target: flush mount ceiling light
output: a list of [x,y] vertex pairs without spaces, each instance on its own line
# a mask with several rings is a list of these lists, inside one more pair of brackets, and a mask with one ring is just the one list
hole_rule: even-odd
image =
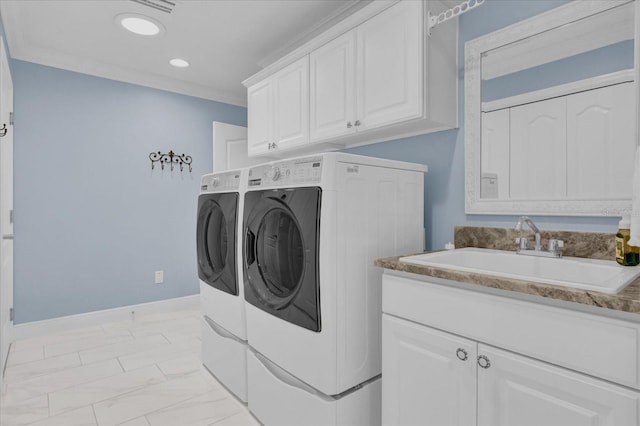
[[164,27],[157,21],[147,16],[136,14],[127,13],[125,14],[120,14],[116,16],[116,21],[124,28],[129,31],[139,35],[150,36],[157,35],[164,31]]
[[183,59],[177,58],[173,58],[175,59],[172,59],[168,62],[173,66],[179,68],[185,68],[190,66],[189,62]]

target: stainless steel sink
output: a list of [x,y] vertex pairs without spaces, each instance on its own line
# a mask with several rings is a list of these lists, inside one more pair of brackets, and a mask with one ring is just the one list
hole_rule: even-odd
[[629,267],[622,266],[613,261],[570,257],[554,258],[526,256],[519,255],[514,252],[487,249],[469,248],[430,253],[400,258],[401,262],[467,272],[489,274],[495,276],[574,288],[611,294],[617,294],[640,275],[640,267]]

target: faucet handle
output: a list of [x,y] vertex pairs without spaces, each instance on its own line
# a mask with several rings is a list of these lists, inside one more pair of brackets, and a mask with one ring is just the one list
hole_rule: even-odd
[[515,243],[518,244],[518,248],[521,250],[530,250],[529,239],[525,237],[518,237],[516,238],[515,239]]
[[562,251],[560,250],[564,247],[564,243],[563,240],[554,239],[550,239],[548,242],[548,250],[549,252],[558,253]]

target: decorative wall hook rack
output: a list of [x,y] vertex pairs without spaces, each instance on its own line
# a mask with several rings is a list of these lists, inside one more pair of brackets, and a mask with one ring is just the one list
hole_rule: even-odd
[[172,172],[174,168],[174,164],[179,166],[181,171],[183,171],[184,166],[188,166],[190,172],[192,172],[192,157],[185,154],[177,155],[172,150],[167,153],[155,152],[150,153],[149,157],[151,161],[151,169],[153,170],[156,162],[159,162],[162,170],[164,170],[165,164],[169,164]]
[[0,137],[2,137],[6,136],[8,130],[5,122],[2,127],[1,129],[0,127]]

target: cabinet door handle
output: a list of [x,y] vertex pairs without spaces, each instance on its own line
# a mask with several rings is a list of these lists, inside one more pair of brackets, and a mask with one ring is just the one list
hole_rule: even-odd
[[355,126],[360,126],[361,124],[359,120],[356,120],[354,123]]
[[491,365],[489,358],[483,355],[479,355],[477,359],[477,362],[480,367],[484,369],[488,369]]
[[466,361],[468,358],[468,354],[466,350],[462,348],[458,348],[456,351],[456,357],[462,361]]
[[347,128],[349,128],[353,127],[352,123],[349,121],[347,124]]

